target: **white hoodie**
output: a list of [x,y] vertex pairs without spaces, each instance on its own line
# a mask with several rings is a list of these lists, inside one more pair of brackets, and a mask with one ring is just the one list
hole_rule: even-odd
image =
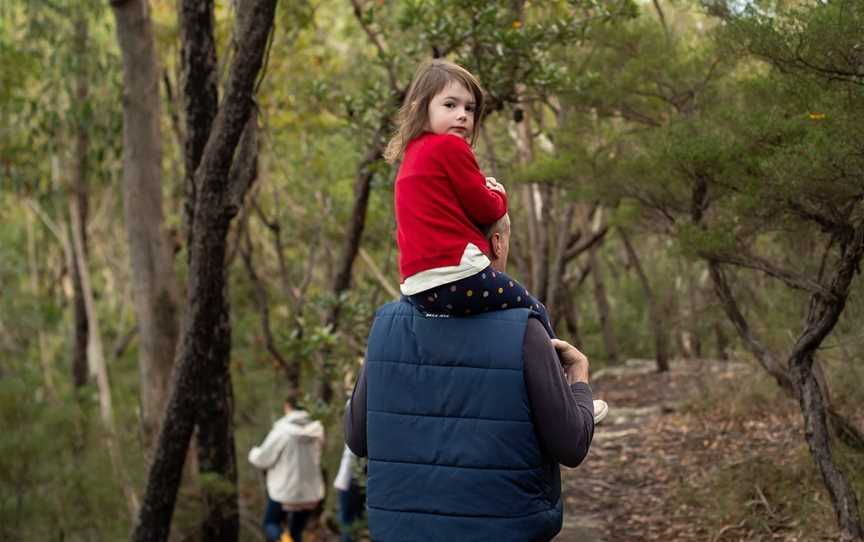
[[324,483],[320,467],[320,462],[324,437],[324,426],[318,421],[312,420],[306,411],[296,410],[277,421],[263,443],[250,450],[248,459],[255,467],[266,470],[267,491],[272,500],[282,503],[286,509],[314,508],[324,495]]

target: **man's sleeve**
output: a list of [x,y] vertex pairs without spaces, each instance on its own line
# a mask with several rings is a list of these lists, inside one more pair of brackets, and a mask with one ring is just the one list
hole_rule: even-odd
[[256,467],[265,470],[271,468],[275,463],[284,447],[284,441],[283,434],[274,427],[267,436],[262,444],[251,449],[248,456],[250,463]]
[[440,147],[439,152],[435,155],[440,157],[437,161],[447,174],[460,202],[471,220],[475,223],[485,225],[492,224],[507,212],[507,195],[500,192],[492,190],[486,186],[485,176],[480,170],[473,152],[467,142],[457,136],[451,135],[446,135],[437,143]]
[[524,374],[529,402],[533,415],[535,428],[542,446],[558,462],[568,467],[577,467],[586,456],[593,438],[594,427],[592,390],[588,384],[579,382],[568,385],[556,353],[548,335],[539,320],[530,317],[526,330],[523,348]]
[[367,415],[366,370],[365,362],[362,366],[350,400],[349,400],[344,417],[345,442],[354,454],[360,457],[367,457],[367,424],[366,426]]

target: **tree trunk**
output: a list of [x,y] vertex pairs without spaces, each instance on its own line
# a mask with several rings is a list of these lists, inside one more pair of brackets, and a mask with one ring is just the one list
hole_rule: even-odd
[[718,359],[725,361],[729,361],[729,341],[720,321],[716,321],[714,326],[716,341],[716,347]]
[[[325,325],[329,326],[332,332],[338,328],[342,302],[342,296],[350,287],[353,266],[359,251],[362,235],[364,231],[372,180],[374,172],[371,166],[382,158],[384,149],[383,135],[389,122],[385,114],[364,160],[358,165],[354,188],[354,200],[351,217],[340,257],[336,267],[332,291],[334,296],[334,301],[325,318]],[[332,374],[334,365],[327,349],[321,355],[322,364],[321,387],[320,395],[325,404],[329,404],[333,397]]]
[[581,350],[583,347],[579,325],[579,308],[577,295],[567,294],[563,309],[565,325],[570,335],[570,342]]
[[[87,103],[89,91],[89,76],[86,70],[88,33],[87,18],[82,16],[78,18],[76,26],[75,44],[80,64],[77,75],[77,104],[79,115],[75,135],[75,164],[72,171],[71,191],[77,205],[80,223],[76,226],[81,233],[83,254],[79,255],[72,244],[75,262],[87,260],[87,223],[89,204],[89,194],[87,182],[87,155],[89,151],[89,135],[87,123],[83,116],[84,105]],[[87,355],[88,333],[88,322],[81,279],[78,270],[78,265],[73,265],[71,271],[73,286],[73,311],[74,331],[72,365],[72,381],[76,390],[86,386],[88,378]]]
[[796,377],[796,383],[800,390],[800,407],[804,418],[805,436],[811,455],[819,470],[830,497],[835,514],[835,518],[843,540],[854,541],[863,541],[864,537],[856,493],[845,475],[835,463],[833,459],[826,415],[826,407],[819,384],[812,372],[813,358],[812,353],[796,352],[789,360]]
[[618,230],[626,250],[628,257],[636,272],[642,287],[648,309],[650,323],[654,337],[655,351],[655,358],[658,372],[665,372],[669,370],[668,347],[666,331],[662,314],[643,267],[625,229],[619,226]]
[[216,50],[214,35],[214,0],[203,0],[197,1],[183,0],[180,5],[181,64],[182,74],[182,94],[185,117],[184,158],[186,199],[184,205],[184,217],[187,241],[189,240],[194,220],[194,206],[196,199],[195,173],[207,142],[213,122],[218,112],[218,80]]
[[232,398],[229,366],[231,341],[225,260],[228,228],[238,212],[255,170],[249,159],[257,145],[255,120],[252,116],[254,85],[262,65],[265,46],[273,25],[276,0],[247,0],[240,4],[236,26],[237,48],[229,75],[225,96],[211,130],[193,182],[196,189],[191,233],[188,307],[174,383],[159,436],[158,447],[148,474],[146,491],[132,539],[136,541],[163,541],[167,539],[182,473],[184,459],[196,422],[199,428],[199,456],[202,472],[212,484],[206,498],[208,510],[202,529],[203,540],[237,541],[239,525],[237,502],[236,462],[231,421]]
[[687,312],[690,316],[686,320],[686,331],[689,345],[690,357],[699,359],[703,357],[702,350],[702,339],[700,331],[700,294],[701,290],[697,280],[692,273],[688,273],[687,278]]
[[833,329],[844,309],[854,275],[858,271],[864,250],[864,224],[860,224],[847,239],[841,242],[840,259],[830,279],[830,296],[813,295],[810,300],[805,328],[799,337],[789,358],[789,366],[795,377],[795,382],[800,394],[800,403],[805,425],[805,436],[815,463],[819,469],[832,501],[838,526],[845,540],[864,541],[864,534],[856,494],[845,475],[833,461],[826,414],[826,407],[821,386],[813,369],[815,352]]
[[775,380],[780,386],[795,398],[800,396],[791,376],[783,366],[778,358],[766,347],[761,342],[750,329],[749,324],[741,311],[728,283],[726,276],[720,264],[713,261],[708,261],[708,269],[716,293],[727,316],[737,330],[745,345],[763,367]]
[[560,306],[563,304],[561,298],[561,286],[563,282],[567,261],[565,257],[568,242],[570,235],[570,230],[576,210],[576,203],[570,201],[558,226],[557,239],[553,262],[549,269],[548,283],[548,290],[546,293],[546,304],[551,322],[556,322],[559,318]]
[[123,195],[130,257],[133,294],[139,334],[139,367],[141,386],[140,394],[142,427],[148,449],[152,449],[168,394],[178,334],[178,292],[173,267],[173,255],[163,224],[161,173],[162,156],[160,126],[159,75],[147,0],[111,0],[117,26],[117,38],[122,53],[124,80],[123,101]]
[[266,286],[257,273],[254,266],[252,241],[247,227],[246,229],[240,251],[243,262],[250,280],[254,286],[255,296],[260,315],[261,325],[261,332],[264,340],[264,344],[273,359],[285,373],[290,389],[300,389],[300,366],[297,359],[288,360],[279,349],[274,338],[270,322],[270,306],[269,297]]
[[[545,271],[542,266],[544,243],[542,239],[544,235],[543,212],[544,203],[541,192],[536,183],[527,183],[521,186],[521,194],[524,200],[523,206],[527,209],[528,243],[526,254],[530,269],[530,277],[521,278],[529,282],[524,286],[538,298],[540,292],[536,291],[546,281],[542,277]],[[533,138],[531,132],[531,123],[530,112],[524,102],[525,86],[521,84],[516,84],[515,91],[519,106],[516,113],[518,117],[515,123],[515,130],[510,133],[514,136],[519,164],[523,165],[530,164],[534,160]],[[521,14],[516,18],[521,20]]]
[[75,202],[70,202],[70,210],[74,250],[79,256],[76,260],[83,293],[88,321],[89,339],[87,347],[88,363],[95,373],[100,407],[100,414],[105,432],[105,442],[115,475],[119,478],[119,482],[126,498],[130,518],[134,518],[138,511],[138,498],[134,490],[123,461],[117,436],[112,403],[110,385],[95,305],[83,248],[83,235],[79,228],[81,218]]
[[613,330],[610,313],[610,308],[604,282],[597,255],[597,246],[595,245],[589,252],[589,260],[592,271],[593,284],[594,286],[593,290],[604,341],[608,362],[613,365],[619,361],[618,345]]
[[[37,215],[44,221],[48,218],[43,216],[36,203],[32,201],[31,206],[32,214],[27,214],[27,249],[31,291],[35,305],[33,310],[38,310],[39,288],[39,278],[36,260],[36,246],[33,215]],[[59,399],[54,378],[54,371],[50,361],[43,331],[40,328],[37,332],[37,340],[39,347],[39,357],[42,368],[46,392],[49,398],[53,400]],[[70,256],[70,240],[60,237],[63,233],[55,232],[63,248],[64,255],[68,268],[75,264]],[[86,381],[87,371],[87,361],[85,356],[84,365],[84,376]]]

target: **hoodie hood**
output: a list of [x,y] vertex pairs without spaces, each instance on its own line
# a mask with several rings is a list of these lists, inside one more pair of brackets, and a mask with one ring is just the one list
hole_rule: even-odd
[[277,424],[284,425],[290,434],[303,438],[324,440],[324,428],[320,421],[312,419],[308,412],[300,410],[294,410],[278,421]]

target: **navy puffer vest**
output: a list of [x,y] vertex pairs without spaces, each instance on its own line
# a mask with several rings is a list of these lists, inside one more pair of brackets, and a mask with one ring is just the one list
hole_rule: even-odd
[[367,353],[368,522],[372,539],[379,542],[416,541],[549,541],[562,527],[559,465],[543,455],[534,431],[523,375],[523,340],[530,312],[526,309],[505,310],[467,318],[426,317],[404,300],[383,306],[378,312],[370,334]]

